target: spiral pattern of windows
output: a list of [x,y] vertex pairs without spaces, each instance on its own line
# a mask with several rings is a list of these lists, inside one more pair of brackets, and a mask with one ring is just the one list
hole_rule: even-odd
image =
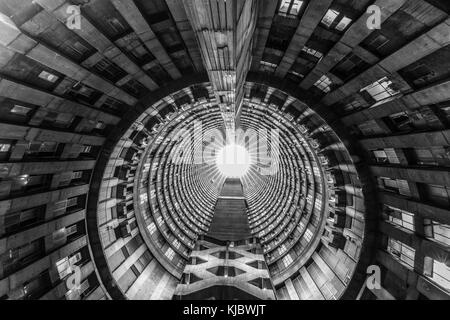
[[[248,172],[241,178],[247,205],[247,214],[252,236],[259,238],[278,299],[284,298],[293,281],[302,282],[307,288],[314,272],[324,281],[314,287],[328,292],[322,296],[332,299],[341,296],[350,280],[358,261],[364,235],[363,200],[357,172],[345,147],[333,130],[305,104],[277,89],[248,82],[246,87],[239,128],[234,141],[247,149],[252,160]],[[114,279],[126,297],[131,289],[121,286],[121,279],[115,277],[109,237],[139,238],[139,247],[144,245],[155,264],[155,278],[167,278],[165,292],[174,290],[198,238],[208,232],[214,213],[214,207],[226,177],[215,164],[218,150],[230,143],[209,84],[203,83],[178,91],[155,103],[138,117],[116,145],[103,178],[102,189],[114,193],[115,202],[99,202],[98,215],[104,216],[111,212],[117,218],[112,226],[105,227],[98,218],[103,249]]]

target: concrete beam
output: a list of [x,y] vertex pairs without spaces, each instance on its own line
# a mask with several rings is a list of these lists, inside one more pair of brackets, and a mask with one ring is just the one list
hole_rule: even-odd
[[258,71],[268,37],[271,27],[272,23],[277,7],[277,1],[269,0],[261,0],[261,3],[259,7],[259,13],[257,18],[257,22],[255,30],[255,37],[254,45],[252,53],[252,59],[251,70]]
[[81,66],[31,38],[23,33],[16,27],[11,19],[2,13],[0,13],[0,29],[5,28],[7,33],[17,35],[15,39],[12,39],[4,33],[0,34],[4,38],[0,38],[0,51],[5,52],[9,51],[19,53],[75,80],[85,83],[93,88],[129,105],[134,105],[137,101],[137,99],[100,77],[94,74]]
[[[152,91],[157,89],[159,86],[147,75],[143,71],[142,69],[131,60],[105,36],[82,15],[80,16],[82,28],[72,30],[100,52],[100,57],[105,57],[109,59],[131,75],[133,79],[141,83],[145,87]],[[48,12],[54,15],[57,19],[65,24],[70,15],[67,12],[67,7],[72,4],[66,0],[62,1],[46,0],[37,0],[36,2]]]
[[166,0],[166,3],[171,13],[176,25],[179,32],[186,46],[192,61],[194,65],[197,72],[204,72],[204,66],[203,64],[200,50],[196,40],[194,32],[188,18],[182,2],[184,0]]
[[121,14],[150,51],[173,79],[177,79],[181,77],[181,73],[172,61],[166,50],[156,36],[138,8],[132,0],[110,0],[114,6]]
[[333,0],[324,0],[322,1],[310,1],[304,13],[301,18],[295,33],[291,40],[289,45],[280,63],[275,71],[275,75],[281,78],[283,78],[294,63],[297,57],[321,20],[326,13]]

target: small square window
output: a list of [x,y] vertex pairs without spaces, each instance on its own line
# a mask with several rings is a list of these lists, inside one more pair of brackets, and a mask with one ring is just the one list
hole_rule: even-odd
[[20,105],[14,105],[14,107],[9,111],[12,113],[23,115],[27,115],[27,114],[31,109],[32,108],[22,106]]
[[57,81],[59,77],[46,71],[42,71],[39,75],[39,79],[40,78],[53,83]]
[[303,2],[304,1],[296,0],[281,0],[278,12],[280,15],[287,16],[291,16],[293,17],[298,15],[302,6]]
[[304,1],[294,0],[292,2],[292,4],[289,14],[297,16],[300,11],[301,7]]
[[95,128],[98,129],[100,129],[101,130],[105,128],[107,126],[103,123],[105,122],[100,121],[98,122],[97,123]]
[[82,149],[81,153],[90,153],[92,149],[92,146],[86,145],[84,145]]
[[344,16],[338,24],[337,23],[336,30],[341,31],[345,30],[350,23],[351,23],[352,19],[349,18]]
[[65,228],[65,232],[66,236],[69,236],[76,233],[77,231],[77,225],[75,224],[71,226]]
[[328,27],[330,27],[334,21],[339,15],[339,12],[335,10],[329,9],[321,21],[322,23]]
[[78,197],[73,197],[68,199],[67,198],[66,207],[68,208],[74,206],[78,204]]
[[398,95],[401,92],[394,88],[393,83],[391,80],[386,77],[384,77],[368,86],[361,89],[360,92],[366,91],[376,102]]
[[72,178],[73,180],[78,179],[80,179],[82,177],[83,173],[83,171],[74,171],[72,174]]
[[289,9],[290,4],[290,0],[282,0],[280,4],[279,11],[281,13],[287,14],[287,13]]
[[11,148],[11,144],[5,143],[0,143],[0,152],[8,152],[10,149]]
[[325,75],[323,75],[314,85],[321,90],[326,93],[330,92],[331,91],[331,87],[330,87],[332,83],[330,79]]

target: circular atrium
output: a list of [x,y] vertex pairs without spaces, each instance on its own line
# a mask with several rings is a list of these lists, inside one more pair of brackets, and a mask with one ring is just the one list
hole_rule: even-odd
[[151,0],[36,0],[27,2],[0,0],[0,300],[450,300],[450,6],[447,0]]

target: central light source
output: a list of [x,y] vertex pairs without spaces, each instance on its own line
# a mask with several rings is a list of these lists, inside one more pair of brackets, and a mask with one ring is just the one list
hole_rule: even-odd
[[220,172],[227,177],[238,178],[242,177],[248,172],[251,162],[251,158],[249,153],[246,148],[240,145],[236,144],[230,144],[221,148],[218,153],[216,159],[216,164]]

